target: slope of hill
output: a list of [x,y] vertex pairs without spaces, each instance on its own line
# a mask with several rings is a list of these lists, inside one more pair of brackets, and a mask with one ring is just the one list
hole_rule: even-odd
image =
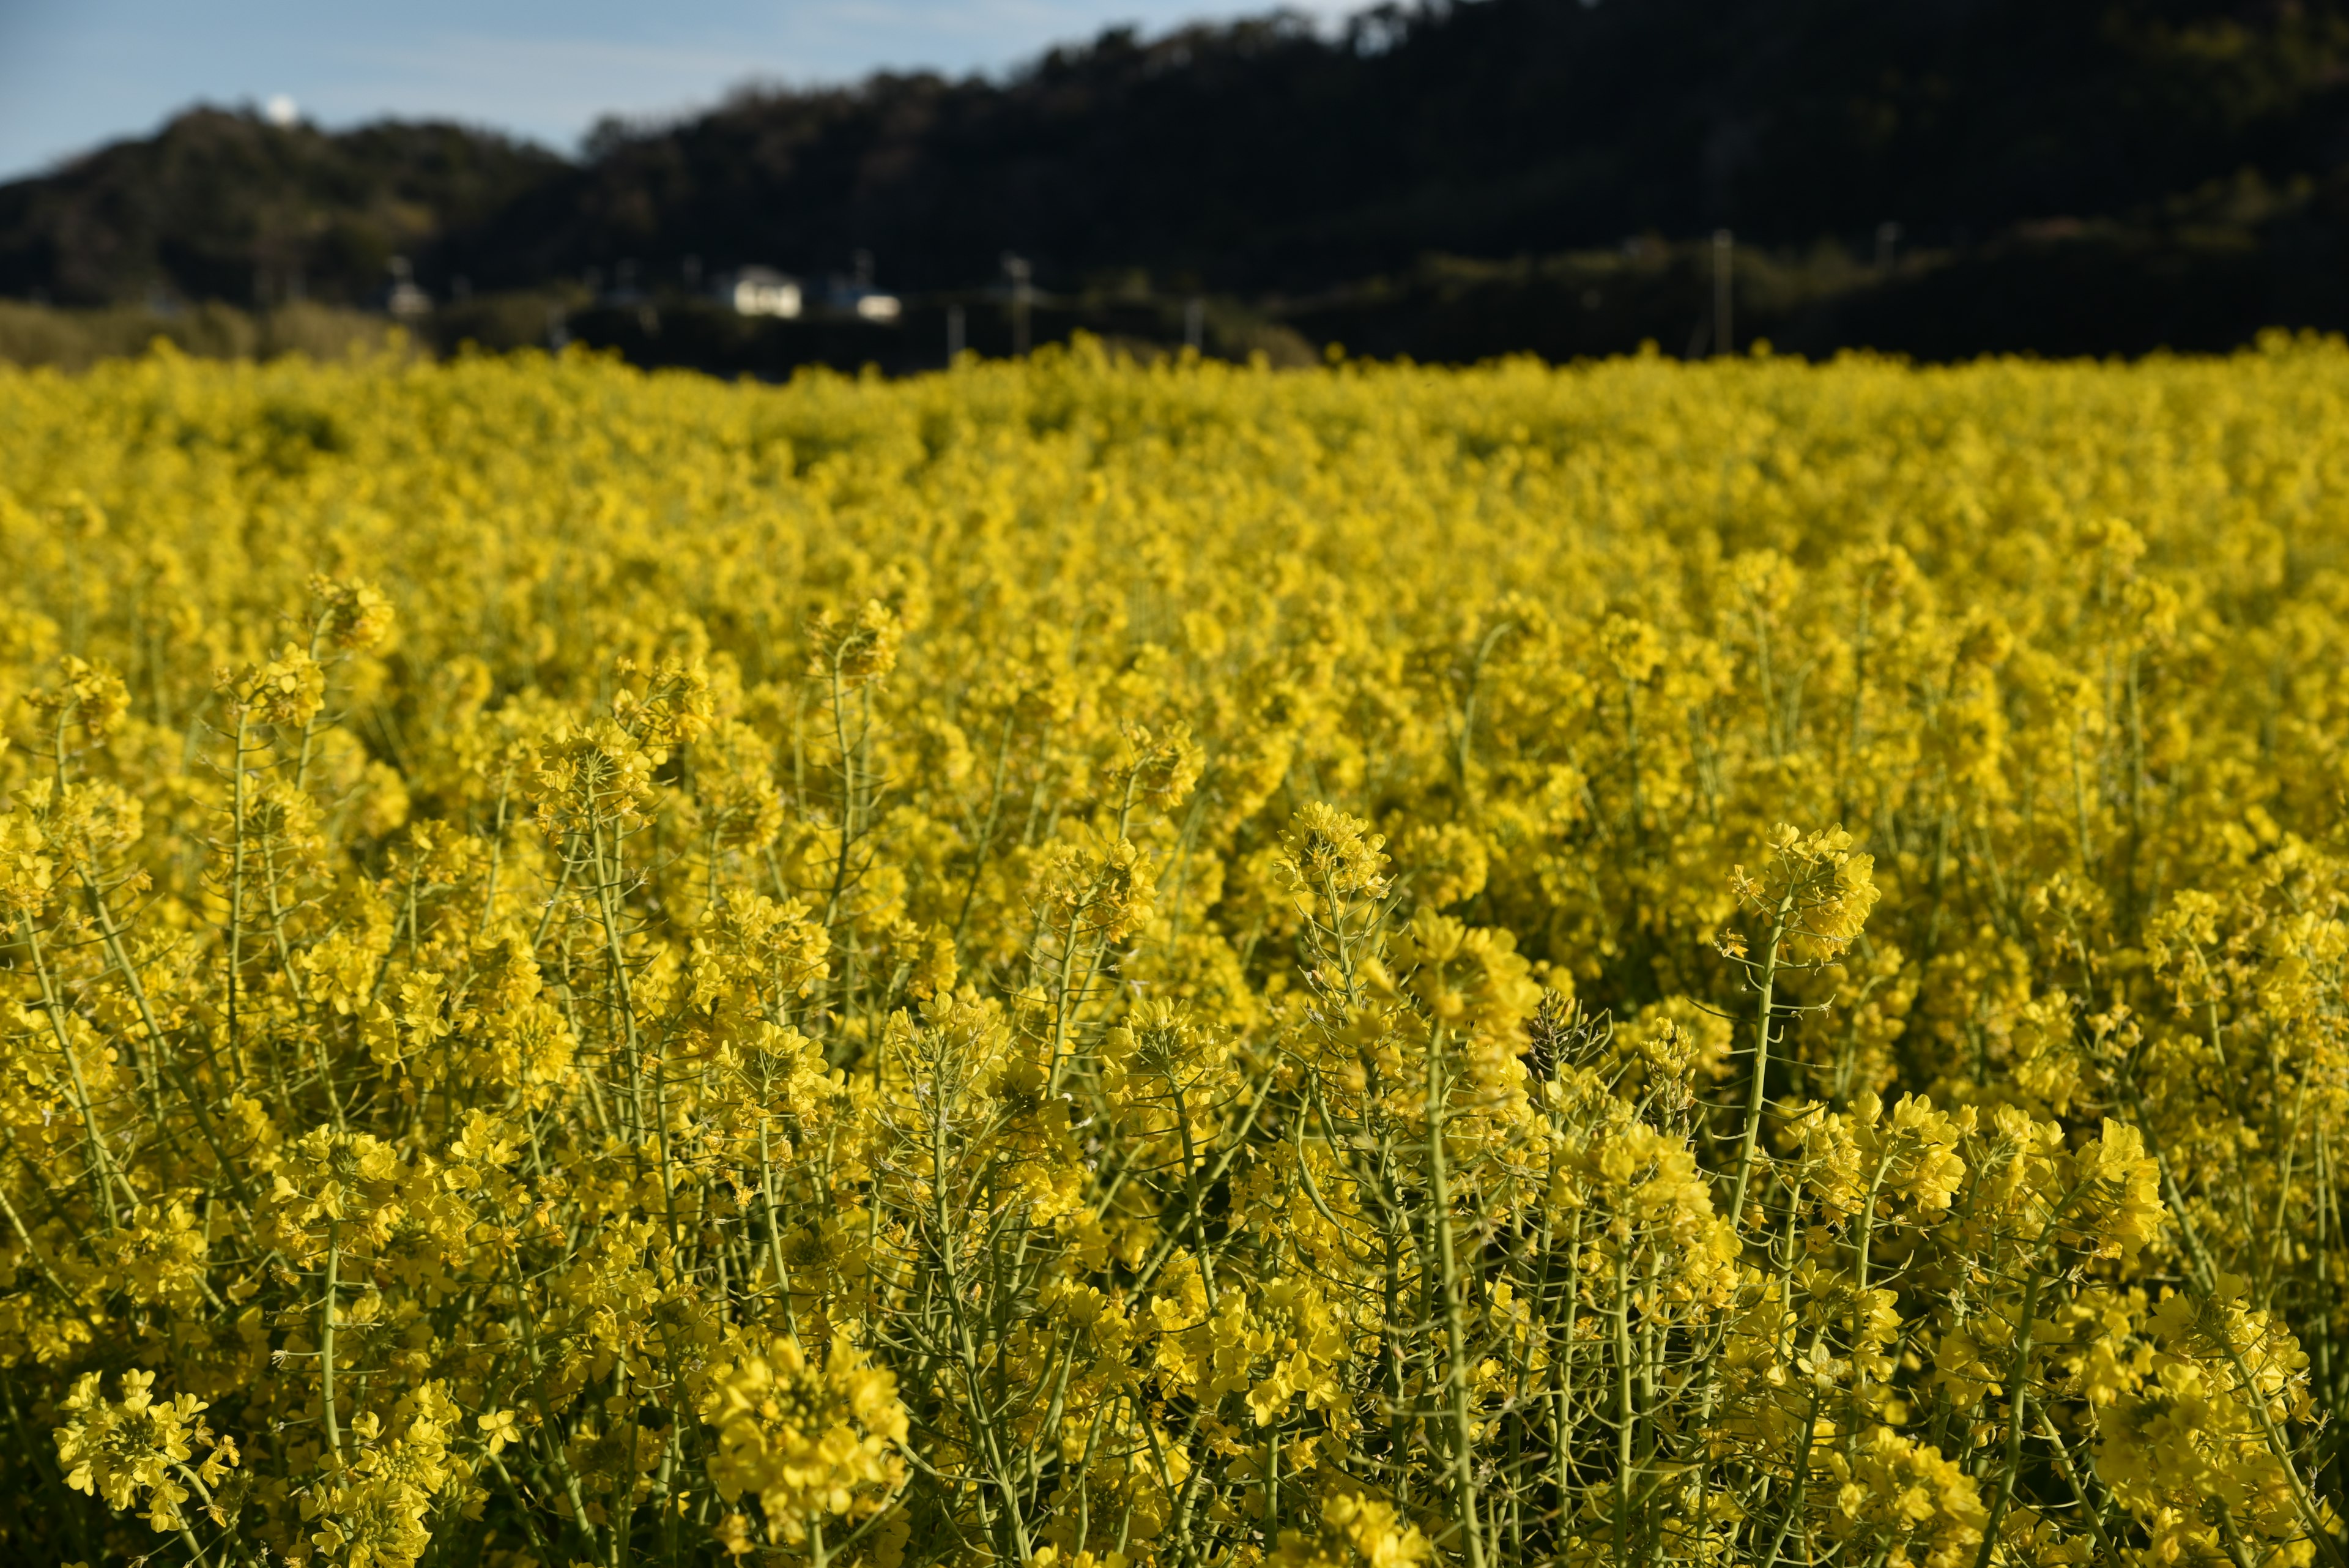
[[484,220],[566,171],[564,161],[542,150],[450,124],[384,122],[335,134],[306,126],[278,128],[249,114],[204,108],[181,115],[154,138],[112,144],[43,177],[0,186],[0,294],[93,305],[164,296],[267,304],[308,296],[353,304],[381,289],[390,257],[409,254],[434,267],[449,234]]
[[[1147,37],[1113,31],[998,80],[895,75],[821,91],[750,91],[674,123],[605,126],[573,160],[453,126],[386,124],[335,134],[208,109],[0,192],[0,294],[95,304],[163,296],[264,305],[295,295],[356,304],[378,292],[395,253],[431,288],[539,289],[626,275],[657,286],[751,260],[821,275],[875,252],[885,282],[914,291],[966,288],[993,277],[1005,250],[1029,255],[1049,288],[1102,287],[1131,269],[1159,292],[1208,290],[1340,323],[1374,297],[1389,311],[1355,335],[1405,348],[1514,341],[1392,315],[1426,292],[1400,282],[1433,255],[1520,259],[1618,247],[1628,235],[1690,239],[1722,224],[1786,256],[1868,254],[1879,223],[1951,265],[1920,298],[2000,323],[2062,317],[2105,255],[2127,258],[2136,324],[2106,348],[2152,338],[2190,294],[2196,334],[2238,335],[2239,321],[2333,325],[2344,229],[2334,175],[2349,163],[2349,0],[1464,0],[1366,12],[1333,33],[1285,15]],[[1796,337],[1896,342],[1905,329],[1884,298],[1787,318]],[[1514,346],[1613,341],[1572,324]],[[1501,321],[1507,295],[1485,290],[1473,314]]]
[[593,159],[550,182],[490,233],[518,276],[635,256],[647,264],[756,254],[803,268],[839,265],[851,246],[878,251],[907,284],[934,286],[987,275],[1008,245],[1061,278],[1123,265],[1195,272],[1215,287],[1297,289],[1402,265],[1429,251],[1492,256],[1607,244],[1645,231],[1682,236],[1724,224],[1775,244],[1865,237],[1888,219],[1925,243],[1964,242],[2026,219],[2120,213],[2248,169],[2282,183],[2349,156],[2349,25],[2337,3],[2263,7],[2202,0],[1917,0],[1895,7],[1861,0],[1470,0],[1437,9],[1368,13],[1334,38],[1282,17],[1143,40],[1120,33],[1050,56],[1005,84],[885,77],[841,92],[746,95],[693,120],[605,137]]

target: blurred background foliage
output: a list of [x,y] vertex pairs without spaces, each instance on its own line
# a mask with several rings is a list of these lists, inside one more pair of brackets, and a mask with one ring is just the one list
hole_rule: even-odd
[[[2336,0],[1930,0],[1891,8],[1852,0],[1472,0],[1361,12],[1338,28],[1280,14],[1147,37],[1115,30],[998,78],[889,75],[825,89],[747,88],[709,110],[656,123],[606,122],[570,158],[456,125],[381,123],[338,133],[212,108],[0,190],[0,296],[77,309],[138,306],[162,319],[207,301],[266,314],[292,302],[379,310],[398,265],[436,304],[416,338],[438,348],[585,338],[648,362],[765,373],[812,359],[914,368],[942,357],[947,311],[963,304],[972,347],[1010,337],[1000,260],[1013,251],[1033,263],[1039,342],[1080,328],[1143,347],[1183,342],[1187,302],[1208,301],[1206,351],[1309,358],[1329,346],[1433,360],[1712,348],[1711,232],[1735,231],[1734,337],[1814,354],[1859,345],[1937,358],[2006,350],[2058,354],[2227,348],[2270,325],[2349,329],[2349,7]],[[912,307],[893,329],[699,320],[698,283],[744,263],[844,277],[861,251]],[[105,321],[74,316],[6,339],[107,336]],[[177,343],[215,329],[162,324]]]

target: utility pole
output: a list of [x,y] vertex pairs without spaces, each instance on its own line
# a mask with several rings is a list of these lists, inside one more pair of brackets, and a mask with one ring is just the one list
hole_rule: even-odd
[[1031,266],[1027,258],[1007,252],[1002,256],[1002,267],[1009,281],[1012,350],[1014,357],[1023,357],[1029,353],[1030,345],[1030,321]]
[[1713,234],[1713,353],[1717,357],[1734,353],[1734,337],[1733,316],[1733,235],[1728,228],[1719,228]]
[[947,361],[949,367],[963,354],[966,344],[966,326],[965,306],[958,302],[947,306],[946,323],[947,348]]
[[1875,266],[1878,275],[1889,275],[1893,267],[1897,245],[1903,234],[1902,226],[1897,222],[1886,221],[1878,225],[1875,235]]
[[1205,306],[1203,297],[1194,296],[1187,300],[1185,310],[1185,343],[1186,348],[1195,352],[1204,350]]

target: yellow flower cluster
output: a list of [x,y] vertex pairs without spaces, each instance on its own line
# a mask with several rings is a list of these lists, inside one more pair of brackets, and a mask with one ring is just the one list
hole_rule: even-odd
[[[186,1393],[160,1404],[152,1397],[154,1374],[134,1370],[122,1375],[120,1400],[109,1402],[99,1394],[100,1375],[93,1371],[78,1378],[60,1407],[68,1419],[54,1432],[59,1466],[69,1489],[102,1497],[111,1509],[127,1510],[146,1503],[142,1516],[159,1531],[182,1531],[187,1522],[180,1506],[190,1500],[189,1484],[202,1489],[209,1507],[212,1489],[219,1487],[239,1457],[233,1440],[217,1435],[199,1418],[207,1405]],[[212,1449],[195,1470],[187,1468],[200,1444]]]
[[771,1532],[796,1542],[820,1537],[827,1518],[848,1522],[879,1512],[885,1500],[873,1496],[902,1484],[905,1467],[896,1455],[907,1437],[908,1420],[889,1374],[864,1366],[853,1345],[836,1343],[824,1367],[812,1367],[797,1341],[777,1338],[766,1353],[714,1365],[700,1414],[717,1436],[708,1470],[720,1498],[730,1504],[745,1492],[756,1493]]
[[202,1565],[1329,1568],[2012,1568],[2344,1567],[2349,994],[2349,347],[2279,338],[2231,359],[1921,370],[1868,359],[1418,369],[1120,365],[1090,345],[921,378],[731,386],[580,357],[199,366],[164,353],[74,377],[0,373],[0,1403],[10,1421],[0,1560]]

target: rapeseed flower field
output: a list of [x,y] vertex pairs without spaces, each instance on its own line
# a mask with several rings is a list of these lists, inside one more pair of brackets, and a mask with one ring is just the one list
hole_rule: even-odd
[[203,365],[160,354],[75,376],[0,369],[0,1391],[7,1562],[246,1565],[905,1564],[1971,1568],[2116,1564],[2340,1565],[2349,1042],[2349,348],[2280,338],[2233,358],[1919,369],[1875,360],[1263,369],[1116,363],[1089,346],[894,383],[817,375],[770,389],[636,372],[592,358]]

